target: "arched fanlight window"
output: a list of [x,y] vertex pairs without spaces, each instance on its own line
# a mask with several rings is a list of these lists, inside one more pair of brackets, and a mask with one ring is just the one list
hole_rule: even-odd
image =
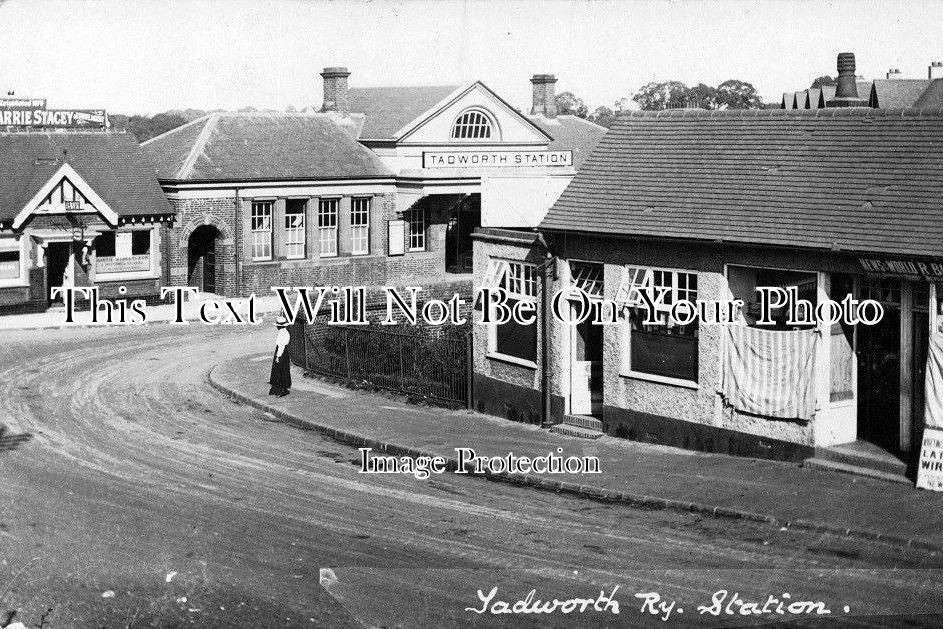
[[452,139],[470,139],[479,140],[492,138],[492,124],[488,116],[484,112],[474,109],[463,112],[456,120],[452,127],[451,136]]

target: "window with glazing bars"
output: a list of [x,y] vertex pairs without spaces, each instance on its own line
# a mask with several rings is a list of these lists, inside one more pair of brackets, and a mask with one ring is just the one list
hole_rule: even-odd
[[322,257],[337,256],[337,251],[338,231],[337,227],[338,199],[319,199],[318,219],[319,239],[319,250]]
[[508,293],[508,295],[517,299],[532,299],[536,297],[536,274],[534,265],[514,262],[508,262],[506,271],[499,285]]
[[285,244],[284,249],[286,258],[295,259],[304,258],[306,241],[305,232],[305,215],[306,201],[298,199],[287,199],[286,203],[284,221],[284,232]]
[[426,208],[418,208],[409,212],[408,219],[408,250],[413,251],[425,250]]
[[603,266],[598,264],[575,262],[571,262],[570,266],[572,282],[573,286],[582,289],[589,297],[603,297]]
[[451,136],[454,139],[490,139],[492,135],[491,130],[491,124],[487,116],[483,113],[476,110],[472,110],[461,114],[456,120],[453,126]]
[[257,260],[271,259],[272,255],[272,210],[274,202],[270,201],[257,201],[252,203],[251,215],[252,259]]
[[350,222],[351,226],[351,253],[354,255],[365,255],[369,253],[369,233],[370,207],[371,199],[368,197],[364,198],[352,198]]

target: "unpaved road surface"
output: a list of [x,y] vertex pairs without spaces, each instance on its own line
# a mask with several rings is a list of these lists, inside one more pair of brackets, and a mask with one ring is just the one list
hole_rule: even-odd
[[[283,424],[217,393],[205,383],[209,368],[221,359],[268,350],[272,330],[157,325],[140,328],[0,332],[0,421],[9,429],[0,439],[0,501],[0,627],[11,612],[28,626],[305,626],[310,627],[411,626],[662,626],[776,623],[939,626],[943,601],[942,558],[876,544],[666,511],[644,511],[452,475],[419,481],[411,477],[358,474],[356,450]],[[496,598],[514,602],[535,588],[537,598],[593,597],[618,585],[619,614],[593,611],[546,615],[480,615],[464,609],[482,607],[476,591],[498,587]],[[768,599],[825,601],[831,615],[754,615],[697,613],[720,589],[761,605]],[[655,592],[676,605],[653,616],[635,594]],[[351,404],[379,404],[380,397],[355,393]],[[247,361],[246,368],[267,377],[267,363]]]

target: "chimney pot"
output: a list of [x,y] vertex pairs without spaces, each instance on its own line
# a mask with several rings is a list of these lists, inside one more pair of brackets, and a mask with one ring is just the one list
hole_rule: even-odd
[[346,67],[325,67],[321,73],[323,84],[324,97],[321,112],[336,112],[343,115],[349,115],[350,109],[348,91],[348,78],[350,74]]
[[556,117],[557,111],[555,101],[555,84],[557,80],[555,76],[551,74],[536,74],[531,77],[533,100],[530,115],[542,115],[548,118],[552,118]]
[[892,68],[888,70],[886,77],[888,79],[898,79],[902,78],[902,72],[897,68]]
[[838,75],[834,99],[828,101],[827,107],[848,107],[867,106],[867,100],[858,96],[855,69],[855,54],[848,52],[838,53],[837,62]]
[[938,79],[943,78],[943,61],[933,61],[928,68],[928,79]]

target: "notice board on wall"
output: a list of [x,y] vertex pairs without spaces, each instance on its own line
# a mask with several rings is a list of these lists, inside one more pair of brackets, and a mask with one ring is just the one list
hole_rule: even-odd
[[405,220],[390,220],[388,223],[388,255],[392,256],[399,255],[404,255],[405,251]]

